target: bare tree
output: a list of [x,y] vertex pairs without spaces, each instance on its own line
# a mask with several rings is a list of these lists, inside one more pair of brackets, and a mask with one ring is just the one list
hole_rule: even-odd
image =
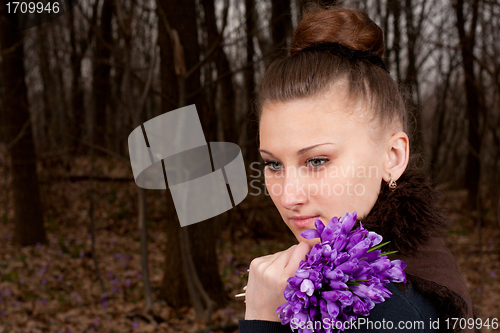
[[72,72],[71,90],[72,112],[74,121],[72,128],[76,144],[82,139],[82,129],[84,129],[85,120],[84,95],[84,90],[82,82],[82,61],[93,37],[94,29],[97,23],[97,16],[99,1],[95,0],[92,7],[92,15],[86,33],[85,32],[83,20],[80,16],[82,10],[80,3],[72,10],[67,14],[70,31],[70,45],[71,49],[70,60]]
[[[23,40],[23,36],[14,24],[17,18],[14,14],[7,14],[5,2],[0,2],[0,40],[2,55],[2,81],[4,85],[4,96],[3,101],[4,115],[2,124],[8,151],[10,155],[12,167],[12,186],[15,215],[15,225],[14,242],[21,246],[32,245],[46,242],[46,235],[43,223],[43,214],[41,205],[36,167],[36,158],[33,140],[32,130],[25,78]],[[9,21],[8,15],[12,15],[12,25]]]
[[[159,42],[161,47],[162,91],[170,96],[172,101],[177,101],[178,105],[174,106],[169,110],[185,105],[196,104],[207,141],[215,140],[216,130],[212,114],[205,111],[203,97],[200,93],[200,67],[203,62],[199,62],[200,50],[198,42],[198,29],[193,29],[197,26],[195,1],[190,1],[175,1],[169,4],[157,0],[160,32]],[[215,242],[218,236],[213,219],[192,225],[181,229],[172,209],[171,214],[167,219],[167,234],[169,238],[166,249],[166,264],[162,288],[162,294],[172,306],[178,307],[189,304],[188,300],[185,296],[189,293],[195,306],[199,308],[193,288],[197,288],[205,299],[203,287],[210,297],[221,304],[224,299],[221,282],[217,267],[217,261],[215,253]],[[194,276],[187,276],[187,271],[195,267],[196,271]],[[198,276],[202,276],[203,289],[196,282]],[[173,206],[170,196],[168,206]],[[174,239],[180,236],[184,241]],[[192,255],[193,265],[189,264]],[[210,300],[207,305],[210,310]],[[187,251],[190,255],[186,256]]]
[[[456,15],[456,27],[459,35],[463,69],[465,78],[464,82],[467,101],[468,136],[469,148],[465,173],[465,184],[469,194],[468,199],[468,204],[471,209],[475,209],[479,206],[477,205],[481,165],[481,161],[480,156],[482,140],[481,136],[480,119],[485,113],[485,108],[482,102],[483,99],[482,92],[478,87],[475,70],[474,50],[476,43],[476,33],[479,10],[479,0],[471,0],[469,11],[472,15],[468,23],[464,10],[465,0],[457,0],[453,3]],[[467,26],[470,28],[467,32]]]
[[[235,85],[233,81],[233,73],[231,69],[229,60],[221,42],[222,38],[216,24],[215,7],[215,0],[203,0],[202,3],[205,15],[205,21],[208,39],[208,45],[212,45],[217,44],[217,49],[214,53],[214,60],[217,73],[217,77],[211,79],[217,80],[216,89],[213,99],[215,100],[216,104],[220,104],[217,112],[222,121],[223,141],[237,142],[238,137],[237,133],[236,118],[237,108],[235,103],[236,99]],[[210,99],[206,101],[210,104]]]
[[254,58],[255,54],[254,43],[254,20],[255,0],[245,0],[245,17],[246,39],[246,68],[244,73],[245,83],[245,88],[247,104],[247,151],[246,153],[247,161],[256,161],[258,157],[257,155],[258,147],[257,142],[258,126],[256,112],[253,104],[255,100],[255,77]]
[[291,38],[292,32],[291,9],[290,0],[272,0],[271,32],[273,43],[275,49],[275,53],[271,56],[271,60],[277,57],[286,55],[288,51],[289,42],[287,41]]
[[93,85],[94,107],[94,143],[106,147],[107,127],[107,105],[109,104],[110,90],[110,74],[111,68],[110,59],[112,47],[112,22],[114,6],[113,0],[104,0],[102,6],[99,24],[96,28],[97,32],[96,34],[93,67]]

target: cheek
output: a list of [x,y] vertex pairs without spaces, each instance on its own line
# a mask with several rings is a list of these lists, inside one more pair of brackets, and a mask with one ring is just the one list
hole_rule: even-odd
[[357,211],[359,216],[367,214],[374,205],[380,189],[380,184],[381,178],[379,178],[375,168],[373,168],[371,174],[368,170],[368,166],[358,167],[354,168],[352,164],[341,168],[332,168],[326,173],[322,177],[312,180],[315,184],[311,188],[316,188],[320,191],[309,193],[314,202],[328,215],[328,218],[341,215],[348,211],[352,212]]
[[359,191],[356,191],[356,196],[355,200],[356,204],[356,209],[358,213],[359,218],[365,217],[371,210],[377,199],[380,188],[380,184],[381,180],[377,178],[367,178],[359,180],[358,187]]
[[266,170],[265,173],[265,183],[267,191],[275,204],[276,206],[279,201],[279,196],[281,195],[282,189],[282,182],[278,176]]

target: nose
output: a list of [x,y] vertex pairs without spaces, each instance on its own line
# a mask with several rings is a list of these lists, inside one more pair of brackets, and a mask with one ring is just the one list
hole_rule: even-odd
[[282,206],[286,209],[293,210],[293,209],[303,205],[307,202],[308,198],[304,180],[300,175],[295,169],[287,169],[285,177],[283,183],[283,188],[280,197],[280,202]]

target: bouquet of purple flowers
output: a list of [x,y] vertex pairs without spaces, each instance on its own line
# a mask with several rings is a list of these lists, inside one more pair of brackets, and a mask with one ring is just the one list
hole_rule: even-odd
[[[349,327],[346,323],[353,321],[359,316],[368,316],[371,309],[377,304],[383,302],[393,294],[385,287],[388,282],[406,282],[406,277],[403,271],[407,264],[400,260],[389,260],[387,255],[395,252],[381,253],[380,248],[390,242],[382,243],[382,236],[364,229],[361,223],[357,229],[352,230],[356,221],[357,213],[352,214],[348,212],[340,218],[334,217],[326,226],[317,218],[315,222],[315,229],[309,229],[301,233],[304,238],[309,239],[320,238],[321,242],[315,245],[299,266],[294,276],[288,279],[288,284],[284,291],[284,295],[287,302],[278,307],[279,317],[283,325],[290,324],[292,329],[297,328],[300,333],[306,333],[315,331],[329,333],[343,331]],[[314,323],[321,323],[318,328]]]

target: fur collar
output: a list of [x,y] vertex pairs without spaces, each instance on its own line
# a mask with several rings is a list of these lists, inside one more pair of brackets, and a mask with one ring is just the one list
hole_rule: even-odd
[[[383,236],[384,241],[392,241],[383,249],[388,250],[398,250],[396,254],[390,256],[390,259],[403,259],[408,265],[405,271],[409,282],[436,305],[441,320],[440,327],[445,327],[445,318],[475,318],[472,301],[468,292],[467,287],[461,276],[454,257],[443,245],[438,238],[448,227],[448,222],[444,210],[436,205],[440,200],[440,194],[433,189],[429,180],[414,168],[408,168],[397,181],[397,188],[392,191],[384,181],[377,200],[369,215],[360,220],[365,228],[376,232]],[[472,330],[465,330],[462,332],[472,332]],[[448,331],[444,329],[439,331]]]
[[436,205],[440,196],[432,187],[431,183],[419,172],[414,168],[408,167],[401,177],[397,181],[397,188],[392,191],[384,180],[377,200],[370,213],[360,221],[366,229],[374,231],[383,236],[385,240],[391,240],[385,250],[397,250],[399,254],[409,255],[415,252],[419,246],[426,242],[430,237],[439,236],[446,228],[448,224],[446,216],[441,208]]

